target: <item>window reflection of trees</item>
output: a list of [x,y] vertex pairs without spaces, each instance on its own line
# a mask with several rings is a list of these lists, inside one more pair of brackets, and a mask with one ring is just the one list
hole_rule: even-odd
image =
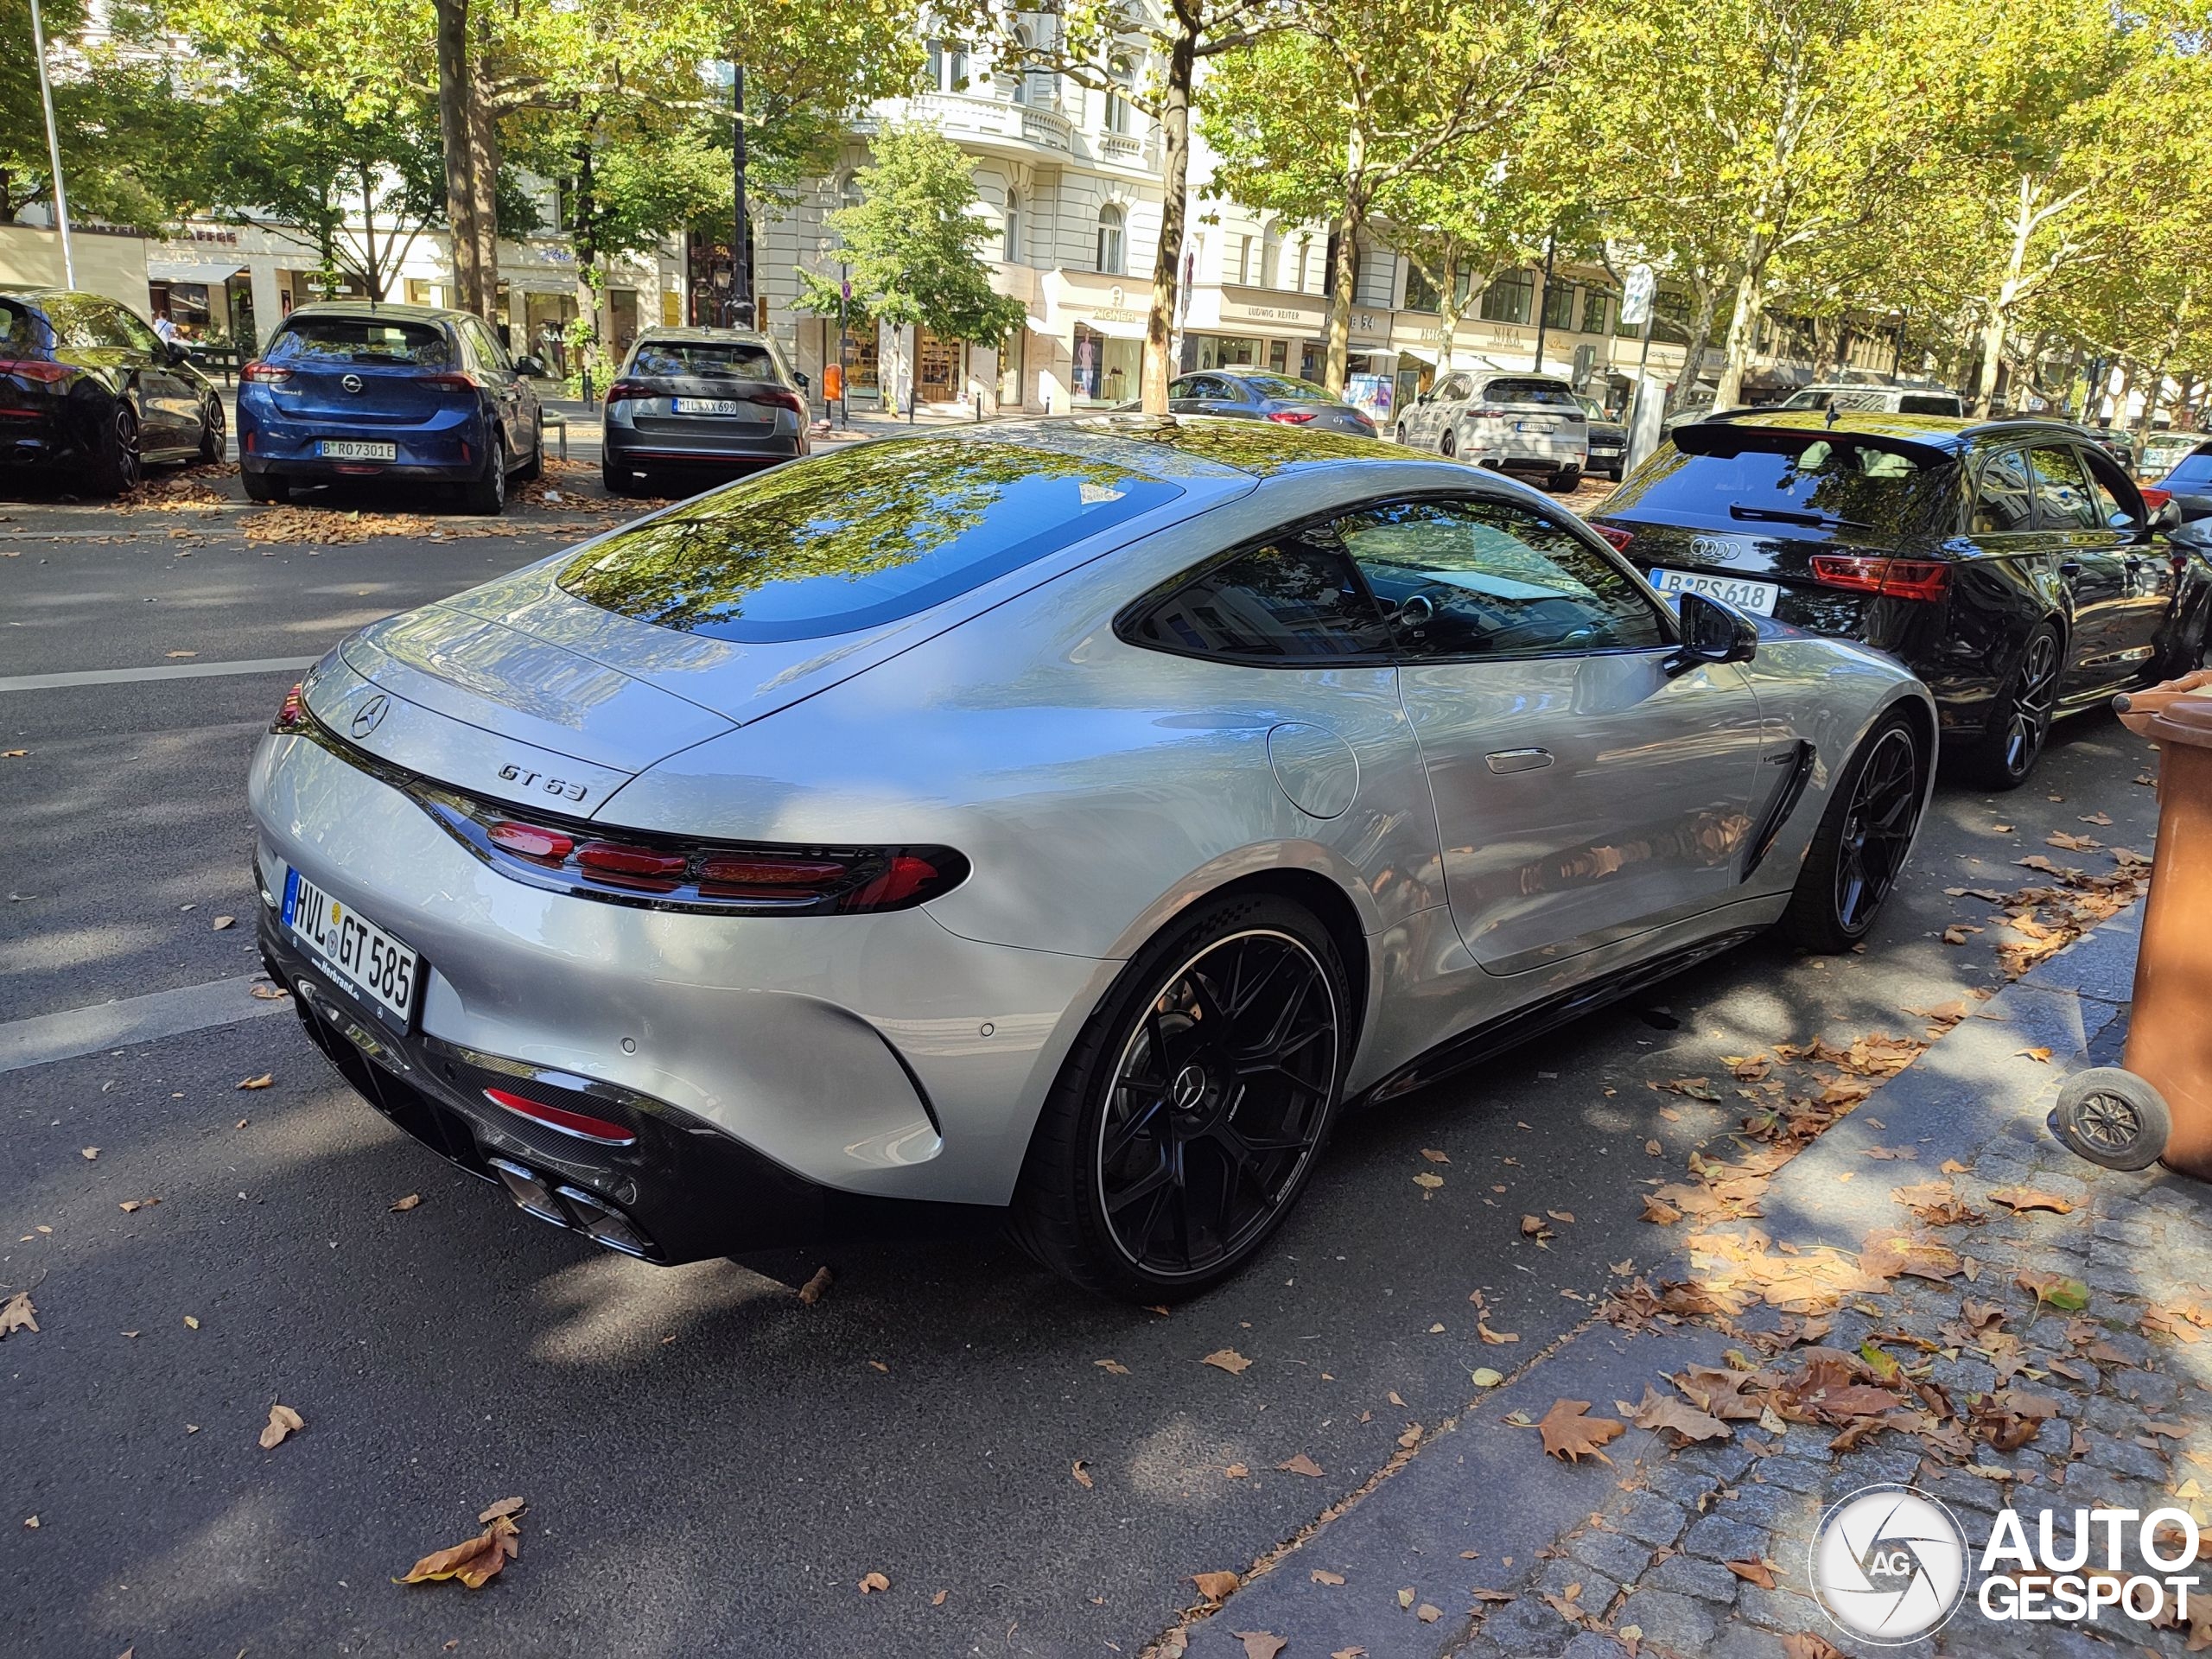
[[[836,580],[852,584],[939,556],[984,526],[1011,489],[1025,483],[1065,483],[1082,492],[1078,512],[1109,504],[1151,480],[1109,461],[1007,443],[933,438],[885,442],[771,470],[594,545],[561,571],[560,586],[580,599],[671,629],[706,630],[744,618],[747,600],[774,585]],[[994,550],[1052,526],[1034,520],[994,541]],[[891,595],[861,592],[841,602],[843,608],[861,609]],[[841,608],[840,601],[825,600],[817,613]]]

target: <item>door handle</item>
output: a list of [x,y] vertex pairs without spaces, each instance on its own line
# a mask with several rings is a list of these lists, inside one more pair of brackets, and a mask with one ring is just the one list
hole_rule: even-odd
[[1525,747],[1490,753],[1486,757],[1487,767],[1495,774],[1507,774],[1550,766],[1554,757],[1548,751],[1541,747]]

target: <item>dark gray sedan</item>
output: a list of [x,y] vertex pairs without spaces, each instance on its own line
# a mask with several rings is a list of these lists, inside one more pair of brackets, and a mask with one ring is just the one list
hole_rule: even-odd
[[1178,415],[1202,415],[1270,421],[1318,431],[1331,431],[1373,437],[1377,428],[1367,415],[1314,383],[1255,369],[1227,366],[1181,376],[1170,384],[1170,410]]
[[791,372],[772,340],[753,330],[709,327],[649,329],[639,336],[605,398],[602,461],[604,485],[612,493],[630,493],[640,481],[689,474],[696,488],[709,473],[721,477],[810,453],[807,377]]

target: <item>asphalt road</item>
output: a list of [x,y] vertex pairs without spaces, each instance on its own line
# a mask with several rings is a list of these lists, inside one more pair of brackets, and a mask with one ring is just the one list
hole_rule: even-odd
[[[289,1012],[0,1074],[0,1296],[29,1287],[41,1329],[0,1343],[0,1651],[37,1656],[402,1654],[591,1656],[1135,1653],[1195,1597],[1187,1573],[1247,1566],[1382,1468],[1408,1424],[1436,1425],[1469,1399],[1471,1368],[1525,1363],[1668,1238],[1637,1219],[1643,1186],[1732,1125],[1727,1111],[1644,1086],[1724,1071],[1719,1058],[1777,1042],[1918,1028],[1902,1010],[1997,982],[1994,929],[1946,946],[1945,925],[1987,923],[1990,906],[1945,887],[2008,887],[2055,829],[2148,851],[2155,810],[2144,747],[2101,715],[2065,725],[2032,785],[2004,798],[1942,786],[1909,877],[1863,955],[1815,960],[1760,942],[1460,1078],[1344,1122],[1319,1179],[1264,1260],[1233,1285],[1164,1316],[1077,1296],[994,1236],[824,1249],[664,1271],[612,1256],[536,1223],[385,1125],[311,1051]],[[0,794],[0,1046],[30,1018],[252,973],[243,771],[291,675],[281,671],[1,691]],[[22,676],[310,658],[358,623],[483,579],[559,544],[543,534],[265,549],[243,540],[240,513],[204,515],[188,551],[164,516],[0,500],[0,688]],[[419,1555],[469,1536],[482,1507],[525,1497],[522,1556],[487,1590],[392,1585]],[[256,1443],[275,1400],[302,1414],[306,1429],[270,1452]],[[790,1289],[826,1263],[836,1282],[812,1307]],[[1477,1341],[1476,1289],[1511,1345]],[[1226,1346],[1253,1361],[1236,1376],[1199,1362]],[[1450,1562],[1437,1580],[1482,1583],[1479,1564]],[[1549,1240],[1524,1238],[1520,1217],[1550,1211]],[[1319,1478],[1276,1469],[1303,1453]]]

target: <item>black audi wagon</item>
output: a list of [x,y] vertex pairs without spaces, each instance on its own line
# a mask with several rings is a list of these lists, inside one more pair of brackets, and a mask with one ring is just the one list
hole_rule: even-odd
[[1948,755],[1988,787],[2015,788],[2030,775],[2056,718],[2099,703],[2113,692],[2171,677],[2200,661],[2212,598],[2212,565],[2200,550],[2164,539],[2179,517],[2169,505],[2152,511],[2120,466],[2087,435],[2056,423],[1812,410],[1728,415],[1682,425],[1592,515],[1592,523],[1668,594],[1695,590],[1817,632],[1853,638],[1892,654],[1924,680],[1938,702]]

